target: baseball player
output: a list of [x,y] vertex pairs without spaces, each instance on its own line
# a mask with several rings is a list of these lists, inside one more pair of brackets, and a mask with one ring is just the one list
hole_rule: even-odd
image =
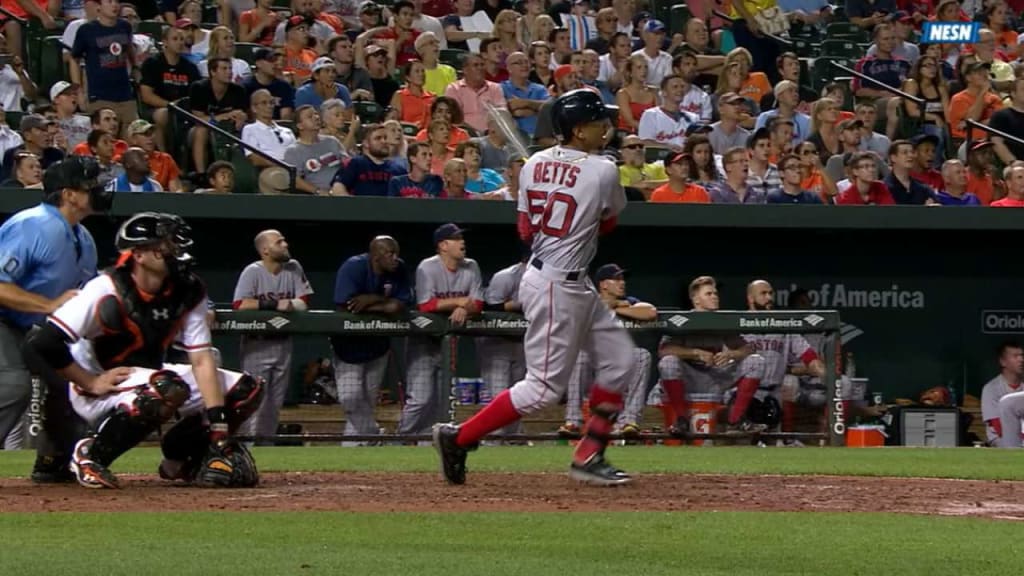
[[[390,236],[378,236],[371,241],[368,252],[348,258],[340,267],[336,275],[334,301],[338,310],[359,314],[365,313],[395,315],[402,312],[412,305],[412,290],[404,261],[399,257],[400,249],[398,242]],[[386,337],[352,336],[335,335],[331,338],[334,372],[339,402],[345,411],[346,423],[344,434],[375,435],[380,431],[375,415],[378,392],[384,378],[388,363],[391,339]]]
[[[746,417],[747,408],[758,389],[765,370],[764,357],[754,353],[753,348],[738,335],[708,334],[689,334],[682,336],[664,336],[658,350],[660,358],[658,366],[662,387],[676,416],[676,423],[668,430],[672,435],[685,436],[689,431],[688,408],[685,392],[721,393],[736,385],[736,397],[729,410],[727,433],[757,433],[766,430],[766,425],[750,422]],[[715,279],[709,276],[700,276],[689,284],[689,296],[695,311],[715,311],[719,309],[719,298]]]
[[[467,258],[463,229],[450,222],[437,228],[432,235],[437,254],[422,261],[417,268],[415,285],[419,312],[447,313],[451,324],[460,325],[469,317],[478,314],[483,308],[484,296],[480,269],[475,260]],[[405,404],[402,411],[398,430],[399,434],[418,434],[430,429],[438,412],[437,383],[440,376],[441,348],[437,339],[429,337],[409,337],[408,342]]]
[[77,289],[96,274],[97,258],[94,240],[81,221],[91,214],[109,209],[113,196],[98,183],[100,167],[93,158],[72,157],[48,167],[44,177],[43,203],[15,214],[0,226],[0,444],[22,417],[30,401],[31,389],[30,368],[37,369],[46,387],[44,434],[40,434],[40,444],[32,476],[33,481],[43,483],[72,481],[67,466],[73,441],[68,421],[69,406],[64,381],[41,367],[21,350],[26,332],[76,294]]
[[563,144],[535,153],[521,169],[517,227],[522,240],[532,245],[532,257],[520,283],[519,297],[529,324],[524,340],[528,376],[497,397],[463,425],[439,424],[434,427],[434,442],[441,459],[443,477],[451,484],[464,484],[466,456],[487,433],[504,427],[561,399],[567,388],[575,362],[581,348],[599,362],[597,378],[590,392],[591,419],[575,450],[569,473],[572,479],[600,485],[628,484],[630,477],[607,461],[604,454],[614,423],[623,406],[623,392],[633,368],[633,340],[600,298],[585,273],[597,250],[597,235],[611,231],[627,201],[614,162],[599,154],[613,132],[610,115],[599,95],[581,88],[559,96],[552,105],[552,119]]
[[[626,271],[616,264],[605,264],[596,271],[594,278],[601,300],[620,319],[639,321],[651,321],[657,319],[657,310],[653,305],[626,295],[624,275]],[[625,436],[637,436],[640,431],[639,424],[644,406],[651,367],[651,353],[640,347],[634,347],[634,370],[628,382],[625,405],[616,425],[619,433]],[[586,393],[596,375],[593,361],[585,351],[581,351],[569,383],[566,408],[566,422],[558,431],[561,436],[578,436],[583,420],[581,410],[581,396]]]
[[[211,351],[211,333],[206,321],[206,293],[204,284],[190,269],[191,257],[186,251],[192,244],[189,227],[177,215],[147,212],[134,215],[119,228],[115,245],[123,252],[116,265],[87,283],[84,288],[29,333],[26,343],[52,368],[67,380],[72,409],[96,431],[79,441],[74,447],[70,466],[80,484],[89,488],[118,488],[120,482],[108,468],[115,459],[154,432],[177,413],[182,419],[165,434],[162,441],[164,457],[158,472],[166,479],[198,479],[201,483],[230,486],[244,473],[249,486],[255,482],[255,468],[245,448],[228,441],[228,436],[258,407],[262,394],[261,382],[248,375],[218,369]],[[170,342],[177,341],[189,352],[190,365],[162,363]]]
[[[309,299],[313,291],[300,263],[291,257],[286,239],[278,230],[268,229],[256,235],[254,245],[260,259],[244,268],[234,289],[233,308],[237,310],[263,310],[283,312],[307,310]],[[265,388],[265,398],[256,413],[247,420],[241,431],[242,434],[267,437],[276,434],[280,410],[288,390],[292,356],[292,340],[289,336],[269,335],[243,335],[240,344],[240,361],[242,370],[261,380]]]
[[[492,399],[526,376],[526,368],[523,345],[519,337],[480,337],[476,339],[480,370],[483,381],[488,386]],[[520,263],[505,268],[494,274],[486,290],[485,297],[485,310],[501,312],[522,312],[522,305],[519,299],[519,286],[530,256],[529,247],[523,247]],[[506,434],[519,433],[522,429],[521,422],[516,422],[501,430]]]
[[1005,436],[1007,429],[1003,423],[1002,411],[1005,400],[1007,407],[1007,418],[1014,419],[1015,405],[1023,402],[1019,399],[1010,397],[1024,391],[1021,385],[1024,374],[1024,349],[1018,341],[1006,341],[1001,344],[998,351],[1001,373],[983,386],[981,398],[982,418],[985,423],[989,445],[1017,447],[1021,446],[1020,429],[1020,416],[1016,417],[1017,436]]
[[[817,353],[804,336],[799,334],[747,334],[742,336],[752,350],[763,358],[765,367],[759,388],[755,395],[756,400],[764,402],[778,402],[777,408],[791,410],[794,406],[782,404],[782,385],[788,369],[798,363],[805,367],[805,374],[819,378],[824,376],[825,368]],[[774,289],[766,280],[753,280],[747,287],[746,299],[749,310],[761,311],[774,309]]]

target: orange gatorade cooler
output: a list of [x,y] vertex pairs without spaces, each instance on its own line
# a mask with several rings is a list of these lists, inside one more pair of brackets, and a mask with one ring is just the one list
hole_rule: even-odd
[[[689,394],[689,401],[690,409],[689,414],[691,434],[710,434],[717,431],[717,414],[722,406],[720,394],[714,393],[705,393],[703,394]],[[713,440],[695,439],[691,444],[697,446],[713,446]]]
[[846,434],[846,445],[849,447],[880,447],[884,446],[886,436],[884,430],[884,426],[878,425],[860,425],[848,427]]

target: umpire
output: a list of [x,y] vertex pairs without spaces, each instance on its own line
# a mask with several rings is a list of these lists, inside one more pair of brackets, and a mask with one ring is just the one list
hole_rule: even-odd
[[[80,222],[93,213],[110,209],[113,193],[103,190],[99,183],[100,167],[94,158],[74,156],[51,165],[45,172],[43,203],[16,213],[0,227],[0,440],[7,436],[26,410],[31,394],[30,366],[35,368],[37,363],[22,351],[22,342],[27,331],[76,294],[77,289],[97,274],[97,255],[94,239]],[[48,483],[74,480],[67,468],[70,455],[70,414],[66,383],[54,374],[40,373],[47,390],[44,407],[44,429],[40,431],[37,460],[32,473],[33,482]]]

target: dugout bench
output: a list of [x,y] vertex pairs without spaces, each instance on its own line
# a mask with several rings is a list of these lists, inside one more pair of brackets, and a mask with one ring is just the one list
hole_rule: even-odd
[[[460,326],[452,325],[445,315],[411,312],[398,317],[363,315],[324,310],[284,313],[269,311],[239,311],[218,308],[213,332],[220,334],[259,334],[266,335],[335,334],[397,337],[414,336],[431,336],[441,340],[442,365],[436,398],[449,399],[437,415],[438,421],[453,421],[458,400],[453,380],[456,370],[458,338],[462,336],[522,336],[529,324],[521,314],[488,311]],[[813,436],[824,439],[832,446],[844,446],[846,425],[841,394],[842,387],[837,368],[840,322],[837,311],[729,311],[703,312],[667,310],[659,312],[657,320],[647,322],[623,321],[624,326],[633,334],[679,335],[698,332],[740,333],[823,333],[825,337],[823,361],[828,375],[826,388],[828,415],[826,433]],[[339,434],[281,435],[266,440],[342,441],[396,441],[425,440],[429,438],[392,435],[355,436]],[[515,440],[556,440],[555,434],[515,435]],[[642,434],[641,439],[666,439],[666,434]],[[693,434],[694,439],[721,438],[719,434]],[[782,437],[786,434],[764,434],[761,436]]]

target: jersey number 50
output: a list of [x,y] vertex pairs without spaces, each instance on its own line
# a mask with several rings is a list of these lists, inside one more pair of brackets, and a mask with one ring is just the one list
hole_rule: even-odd
[[[563,238],[569,231],[573,221],[577,207],[577,202],[573,196],[560,192],[550,193],[537,190],[527,190],[527,197],[529,205],[529,211],[534,229],[552,237]],[[536,218],[540,214],[540,222],[538,228]]]

